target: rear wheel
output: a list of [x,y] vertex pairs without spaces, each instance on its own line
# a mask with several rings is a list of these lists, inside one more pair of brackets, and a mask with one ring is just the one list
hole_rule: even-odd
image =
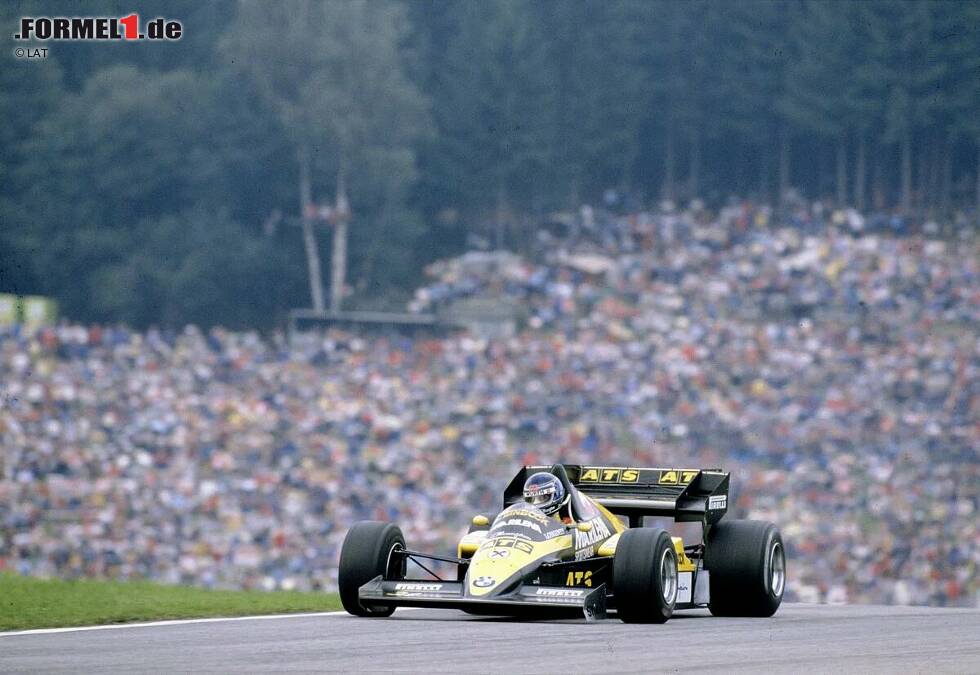
[[708,532],[705,549],[705,567],[710,573],[710,611],[717,616],[737,616],[768,617],[773,615],[781,603],[786,581],[785,552],[780,532],[772,523],[756,521],[736,521],[714,524]]
[[405,541],[400,529],[393,524],[374,521],[364,521],[356,524],[348,531],[342,546],[339,567],[338,584],[342,605],[347,612],[356,616],[375,617],[391,616],[395,607],[385,606],[365,606],[360,603],[358,595],[359,588],[379,575],[387,579],[404,578],[404,564],[393,560],[392,552],[399,548],[405,549]]
[[617,545],[613,563],[613,585],[615,602],[619,618],[626,623],[664,623],[671,617],[676,603],[678,586],[677,555],[670,536],[665,530],[637,528],[623,532]]

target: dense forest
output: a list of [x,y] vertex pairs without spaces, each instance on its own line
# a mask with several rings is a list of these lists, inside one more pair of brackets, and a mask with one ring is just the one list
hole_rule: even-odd
[[[665,1],[497,2],[374,1],[265,3],[110,0],[85,4],[87,15],[179,19],[184,38],[166,44],[49,42],[47,60],[14,59],[10,38],[0,73],[0,292],[48,294],[59,301],[62,313],[81,320],[173,325],[189,322],[266,327],[291,307],[311,305],[306,256],[320,252],[329,279],[330,223],[304,215],[303,204],[349,204],[349,306],[398,306],[428,261],[461,251],[469,233],[485,233],[497,245],[520,247],[526,224],[548,213],[596,201],[611,187],[632,205],[698,197],[715,205],[732,195],[776,202],[788,190],[857,207],[947,214],[956,207],[977,215],[980,187],[980,2]],[[15,34],[19,16],[73,15],[75,4],[6,3],[0,13],[7,36]]]

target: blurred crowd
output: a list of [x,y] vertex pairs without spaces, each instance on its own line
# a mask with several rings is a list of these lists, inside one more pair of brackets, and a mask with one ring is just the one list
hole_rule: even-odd
[[714,213],[695,203],[683,211],[668,204],[655,212],[622,214],[590,209],[542,227],[529,254],[478,253],[433,265],[431,283],[418,291],[411,309],[437,312],[462,298],[506,299],[519,308],[515,333],[504,338],[462,333],[439,337],[367,336],[335,331],[266,336],[220,330],[146,331],[66,324],[34,330],[0,327],[0,568],[38,575],[144,578],[221,587],[335,588],[340,543],[351,522],[366,518],[396,521],[412,547],[450,553],[472,514],[498,509],[504,486],[522,464],[555,461],[685,467],[723,467],[733,472],[733,516],[770,519],[781,526],[790,556],[788,600],[976,606],[980,557],[980,243],[971,231],[951,239],[924,227],[806,204],[779,214],[764,206],[736,202]]

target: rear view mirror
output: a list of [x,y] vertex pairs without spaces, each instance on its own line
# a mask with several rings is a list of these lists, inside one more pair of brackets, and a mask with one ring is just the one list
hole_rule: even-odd
[[489,525],[489,519],[484,515],[477,515],[472,518],[472,525],[476,526],[481,527]]

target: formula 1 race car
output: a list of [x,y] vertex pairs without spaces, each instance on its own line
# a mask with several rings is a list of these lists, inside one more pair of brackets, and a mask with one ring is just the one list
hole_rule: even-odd
[[[456,557],[427,554],[408,549],[398,526],[371,520],[354,524],[342,545],[339,568],[339,589],[343,607],[351,614],[368,617],[389,616],[399,606],[455,608],[474,614],[521,616],[572,613],[597,621],[613,610],[624,623],[664,623],[676,609],[708,607],[713,615],[771,617],[780,605],[785,583],[785,556],[781,535],[773,523],[753,521],[720,521],[727,511],[730,474],[717,470],[557,465],[523,467],[504,491],[503,509],[494,519],[478,514],[458,544]],[[543,471],[555,476],[567,495],[567,514],[564,521],[525,501],[525,481]],[[673,517],[676,522],[701,522],[703,542],[688,546],[662,529],[642,527],[645,516]],[[455,565],[456,579],[406,579],[407,562],[411,560],[427,571],[422,560],[437,560]]]

